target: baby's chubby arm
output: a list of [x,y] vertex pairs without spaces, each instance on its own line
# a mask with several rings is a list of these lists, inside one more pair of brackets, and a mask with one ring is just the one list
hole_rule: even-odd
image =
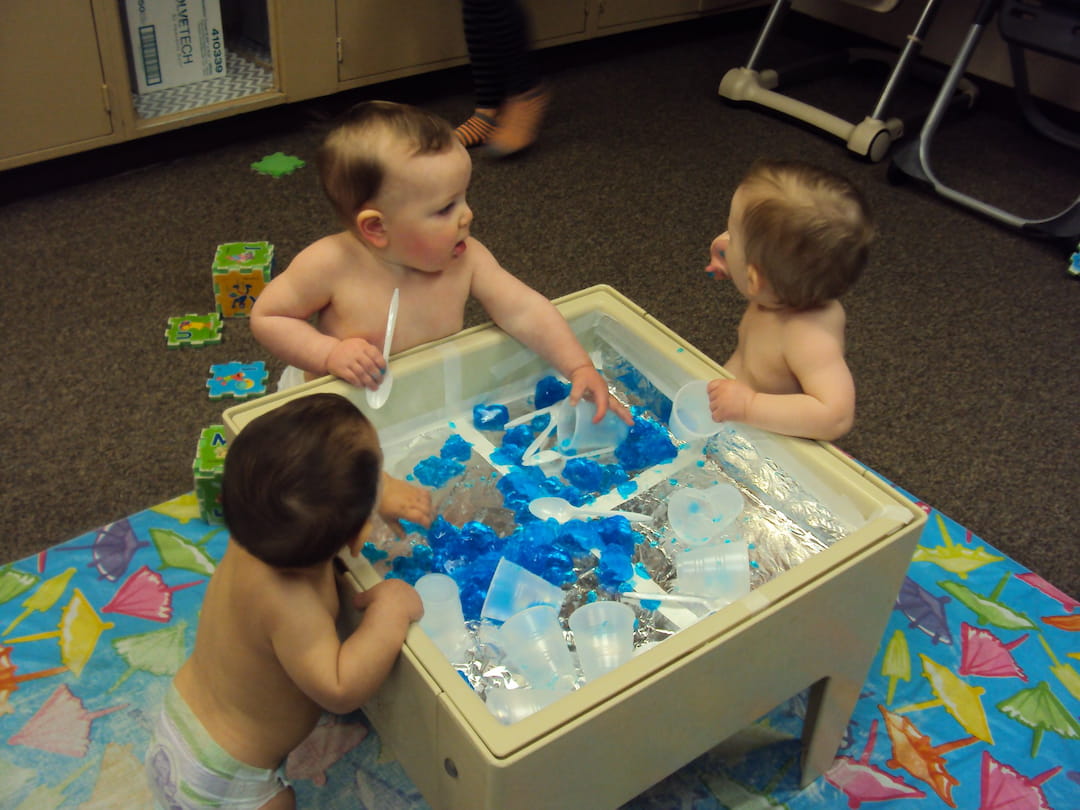
[[390,579],[354,596],[354,605],[363,612],[359,625],[343,642],[339,640],[334,620],[314,589],[306,588],[290,595],[278,615],[271,637],[275,653],[291,680],[312,700],[326,710],[341,714],[353,711],[368,701],[387,677],[400,651],[410,624],[423,616],[423,606],[417,591],[402,580]]
[[610,396],[606,383],[565,319],[551,301],[518,279],[498,264],[494,257],[477,240],[471,240],[470,250],[483,251],[472,277],[470,292],[483,306],[496,325],[546,360],[571,382],[570,402],[576,404],[584,395],[593,400],[597,407],[596,422],[603,418],[609,407],[627,424],[632,424],[632,415],[618,400]]
[[855,393],[852,376],[844,358],[842,339],[812,323],[788,326],[784,336],[784,353],[790,369],[800,384],[802,393],[774,394],[757,392],[741,380],[714,379],[708,387],[712,416],[715,421],[732,420],[785,435],[824,440],[837,440],[851,430],[854,421]]
[[291,264],[263,290],[252,309],[250,327],[255,338],[274,355],[288,364],[315,374],[331,373],[354,385],[376,388],[383,375],[381,350],[359,336],[342,340],[321,332],[308,319],[331,304],[335,286],[342,280],[342,269],[350,260],[332,238],[325,238],[313,244],[297,255]]

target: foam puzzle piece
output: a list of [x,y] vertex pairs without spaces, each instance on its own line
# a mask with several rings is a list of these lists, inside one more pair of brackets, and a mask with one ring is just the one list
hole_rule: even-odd
[[224,522],[221,500],[221,492],[227,443],[223,425],[211,425],[201,432],[192,466],[195,491],[201,518],[208,523],[221,526]]
[[1070,274],[1077,277],[1080,277],[1080,242],[1077,246],[1077,251],[1072,254],[1070,258],[1070,263],[1067,269]]
[[266,380],[268,373],[262,360],[249,363],[242,363],[238,361],[231,361],[227,363],[212,365],[207,383],[210,399],[217,400],[227,397],[242,400],[266,394]]
[[165,332],[168,348],[175,348],[186,346],[200,347],[206,345],[216,345],[222,342],[222,324],[221,317],[217,312],[204,315],[189,314],[182,316],[169,317]]
[[248,317],[252,307],[264,288],[271,280],[274,261],[274,245],[265,241],[223,243],[217,247],[212,265],[212,276],[216,310],[222,318]]
[[280,151],[263,157],[260,161],[251,164],[251,168],[258,173],[275,177],[279,177],[289,174],[306,165],[305,161],[294,156],[286,155]]

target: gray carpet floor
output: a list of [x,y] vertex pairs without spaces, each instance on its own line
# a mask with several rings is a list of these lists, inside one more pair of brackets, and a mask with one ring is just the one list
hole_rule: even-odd
[[[733,185],[759,155],[806,159],[847,174],[864,189],[880,223],[869,271],[845,300],[849,313],[849,357],[858,388],[857,425],[838,446],[1067,592],[1080,597],[1077,426],[1080,281],[1067,275],[1068,245],[1028,238],[909,184],[890,185],[886,163],[863,162],[830,137],[757,110],[730,106],[715,94],[720,77],[748,55],[761,15],[752,13],[646,31],[540,53],[555,100],[537,147],[504,163],[477,159],[470,196],[477,235],[509,269],[547,296],[556,297],[599,283],[610,284],[696,346],[722,362],[732,349],[743,304],[734,289],[704,276],[708,244],[724,226]],[[363,97],[382,97],[419,103],[457,122],[472,108],[468,71],[457,69],[246,116],[1,174],[3,381],[0,398],[3,463],[0,473],[0,561],[14,560],[188,491],[197,436],[230,403],[209,401],[205,384],[212,362],[266,360],[273,380],[281,366],[254,342],[244,321],[229,321],[220,347],[169,350],[163,336],[169,316],[212,311],[210,263],[219,242],[265,239],[274,243],[280,268],[308,244],[335,227],[312,166],[278,179],[253,173],[249,164],[277,150],[311,161],[326,116]],[[1047,216],[1073,201],[1080,183],[1077,155],[1029,131],[1001,89],[944,127],[936,148],[944,179],[997,205],[1031,216]],[[797,93],[849,119],[871,110],[883,77],[872,72],[822,78]],[[930,96],[911,84],[912,104]],[[485,320],[473,307],[468,324]],[[802,32],[796,19],[791,47]]]

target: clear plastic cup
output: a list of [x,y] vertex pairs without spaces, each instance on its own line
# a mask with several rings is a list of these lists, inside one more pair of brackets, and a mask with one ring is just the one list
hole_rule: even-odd
[[593,424],[596,413],[596,404],[583,398],[573,407],[566,400],[556,412],[556,448],[559,452],[568,455],[615,447],[625,439],[629,432],[629,426],[614,413],[610,409],[599,423]]
[[743,508],[743,497],[736,486],[729,484],[719,484],[705,489],[686,487],[676,490],[669,496],[667,506],[668,522],[679,538],[688,544],[699,545],[715,538],[738,517]]
[[616,668],[633,657],[633,637],[635,613],[629,605],[612,601],[597,601],[578,608],[568,617],[583,674],[590,681]]
[[536,605],[548,605],[558,608],[562,605],[565,595],[560,587],[552,584],[522,567],[502,557],[497,566],[488,589],[480,616],[499,622],[505,621],[517,612]]
[[750,586],[748,547],[746,541],[741,539],[715,540],[694,548],[675,554],[676,588],[678,592],[729,602],[734,601],[749,592]]
[[672,404],[669,428],[674,436],[683,441],[692,441],[709,437],[720,431],[723,423],[716,422],[712,419],[707,390],[708,380],[695,380],[685,385],[677,392]]
[[533,714],[568,693],[569,690],[541,689],[525,687],[516,689],[500,688],[489,688],[485,693],[485,701],[489,710],[501,723],[509,725]]
[[514,614],[502,625],[499,635],[500,644],[511,667],[526,678],[530,686],[536,689],[568,690],[573,688],[575,677],[575,666],[555,608],[547,605],[539,605]]
[[451,663],[461,662],[469,645],[469,636],[464,621],[458,585],[450,576],[438,573],[430,573],[418,578],[415,587],[421,598],[424,608],[424,614],[419,623],[421,628],[435,643]]

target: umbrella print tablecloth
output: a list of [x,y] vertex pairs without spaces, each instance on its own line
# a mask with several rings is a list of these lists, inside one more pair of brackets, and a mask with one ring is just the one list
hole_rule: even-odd
[[[842,807],[896,810],[1076,810],[1080,802],[1080,603],[939,513],[930,509],[930,516],[833,768],[809,787],[798,788],[800,744],[805,695],[799,695],[628,803],[634,810],[783,808],[805,810]],[[225,532],[200,521],[194,494],[188,494],[0,569],[0,809],[22,810],[97,809],[152,806],[140,766],[153,716],[171,677],[192,647],[203,589],[225,547]],[[359,713],[344,718],[327,715],[286,765],[302,808],[383,810],[428,807],[401,767],[382,752],[378,737]]]

